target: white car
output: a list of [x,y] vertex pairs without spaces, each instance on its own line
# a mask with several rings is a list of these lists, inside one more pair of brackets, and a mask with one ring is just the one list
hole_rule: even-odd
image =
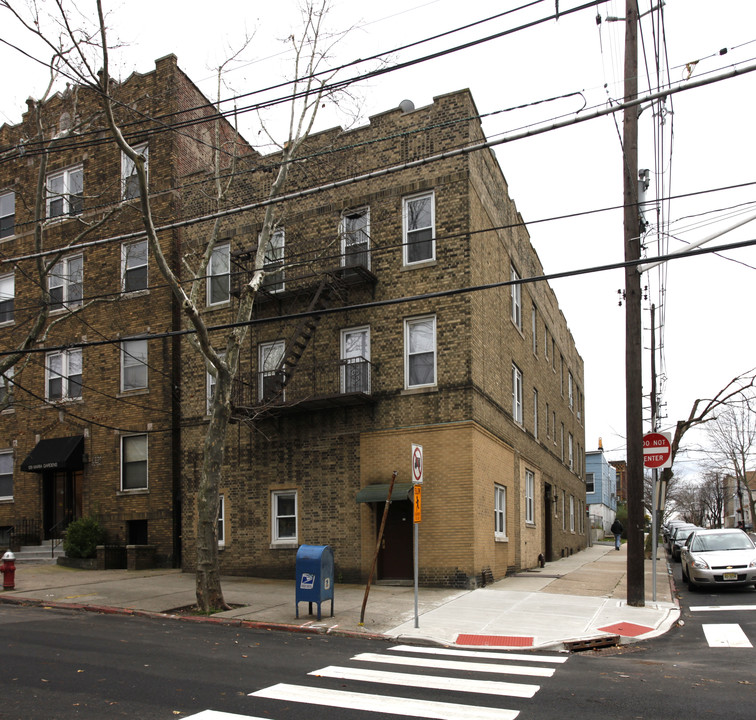
[[756,585],[756,545],[745,532],[739,529],[708,530],[697,530],[689,536],[681,550],[682,576],[692,590],[705,586],[741,586],[751,584]]

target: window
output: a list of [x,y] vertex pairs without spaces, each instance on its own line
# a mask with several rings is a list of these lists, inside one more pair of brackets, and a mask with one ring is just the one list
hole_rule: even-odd
[[50,299],[50,311],[59,310],[82,305],[83,295],[83,255],[76,255],[61,260],[54,265],[48,276],[48,291]]
[[8,368],[4,374],[0,375],[0,407],[11,405],[13,402],[13,385],[14,367],[12,366]]
[[594,473],[586,473],[586,493],[592,493],[595,491],[594,480]]
[[538,393],[537,389],[533,389],[533,433],[535,438],[538,439],[539,434],[538,421]]
[[548,329],[544,324],[544,353],[545,359],[548,364],[549,358],[549,336]]
[[506,529],[506,487],[496,484],[494,485],[495,503],[494,523],[495,531],[495,538],[500,539],[506,539],[507,534]]
[[121,476],[122,491],[147,489],[148,485],[148,437],[145,433],[141,435],[125,436],[121,438]]
[[560,393],[563,398],[564,396],[564,358],[560,354]]
[[278,292],[285,290],[285,272],[283,267],[285,254],[285,234],[283,229],[277,229],[273,233],[266,247],[264,259],[264,270],[266,274],[263,283],[263,288],[270,293]]
[[532,309],[531,317],[532,343],[533,354],[537,355],[538,340],[537,335],[537,308],[533,304]]
[[13,274],[0,276],[0,323],[11,323],[14,319],[15,278]]
[[370,393],[370,327],[363,327],[344,330],[341,333],[341,393]]
[[560,428],[560,433],[561,461],[564,462],[565,458],[565,432],[564,423],[561,423]]
[[432,386],[436,384],[436,317],[417,318],[405,320],[405,384],[407,388]]
[[341,220],[341,240],[342,264],[346,267],[361,266],[370,269],[370,218],[369,207],[356,210],[344,213]]
[[574,470],[574,447],[573,449],[574,442],[572,433],[568,433],[568,466],[570,470]]
[[47,392],[46,399],[52,401],[82,398],[82,349],[72,349],[63,351],[48,353],[46,357],[46,386]]
[[553,440],[555,446],[557,442],[557,434],[556,415],[555,411],[552,411],[552,426]]
[[13,497],[13,450],[0,451],[0,499],[8,499]]
[[[124,200],[134,199],[139,197],[140,193],[138,178],[135,163],[126,154],[122,152],[121,159],[121,176],[122,198]],[[143,156],[145,173],[147,174],[148,170],[148,144],[145,143],[134,147],[135,152]]]
[[[208,371],[206,375],[206,413],[209,415],[211,411],[211,405],[213,394],[215,391],[217,376]],[[225,358],[225,352],[220,352],[218,353],[221,358]]]
[[272,495],[272,515],[273,519],[272,530],[272,544],[296,544],[297,540],[297,491],[274,491]]
[[511,300],[512,304],[511,311],[511,319],[518,329],[522,330],[522,306],[520,276],[516,269],[511,265],[511,271],[510,278],[513,284],[511,286]]
[[546,436],[549,437],[551,432],[550,427],[550,407],[547,401],[545,410],[546,430]]
[[0,239],[3,238],[13,236],[15,231],[15,192],[7,192],[5,193],[0,193]]
[[148,342],[145,338],[136,340],[129,340],[121,342],[121,391],[126,392],[135,390],[148,388],[148,368],[147,364],[148,352]]
[[147,289],[148,285],[148,243],[146,239],[138,242],[128,243],[124,243],[121,247],[122,265],[122,290],[126,293]]
[[570,526],[570,532],[575,532],[575,509],[574,496],[571,495],[569,499]]
[[284,340],[260,344],[258,352],[258,362],[259,374],[258,391],[260,400],[270,400],[280,395],[280,400],[284,399],[282,390],[283,386],[285,368],[282,364],[285,348]]
[[562,530],[566,530],[566,515],[565,511],[566,507],[566,491],[562,490],[561,504],[562,526]]
[[573,376],[571,372],[572,371],[568,371],[568,402],[570,410],[573,410],[574,406],[574,395]]
[[404,265],[435,259],[435,222],[434,193],[427,194],[403,199],[403,235]]
[[83,205],[83,171],[82,166],[76,166],[47,176],[46,189],[46,202],[47,218],[53,218],[81,214]]
[[225,546],[225,498],[223,494],[219,494],[218,516],[217,521],[217,533],[218,547],[221,548]]
[[533,472],[529,470],[526,470],[525,497],[525,522],[531,524],[535,523],[535,510],[534,506],[535,496],[535,477]]
[[512,369],[512,413],[514,421],[519,424],[523,424],[523,399],[522,372],[513,362]]
[[230,244],[221,244],[214,248],[208,265],[207,304],[212,305],[228,302],[230,297]]

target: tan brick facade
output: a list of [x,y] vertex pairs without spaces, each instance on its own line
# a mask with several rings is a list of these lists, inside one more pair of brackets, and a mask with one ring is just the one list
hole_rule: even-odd
[[[311,136],[284,192],[290,193],[340,181],[344,184],[280,203],[276,210],[284,264],[259,296],[242,354],[222,479],[222,573],[292,577],[298,544],[331,544],[339,581],[364,581],[370,570],[384,504],[371,487],[388,483],[395,469],[399,491],[391,506],[378,563],[378,579],[407,579],[412,555],[412,503],[407,498],[412,442],[424,448],[423,519],[418,529],[420,582],[466,588],[584,546],[583,364],[551,288],[543,281],[466,292],[462,290],[544,274],[494,156],[488,149],[425,162],[426,158],[484,140],[471,94],[462,91],[436,98],[432,105],[409,112],[391,109],[350,132],[331,130]],[[13,496],[0,501],[0,527],[32,518],[49,525],[50,482],[44,472],[25,472],[19,467],[40,440],[84,436],[84,455],[72,511],[101,518],[113,541],[126,542],[145,529],[161,560],[192,571],[195,563],[196,495],[207,416],[207,372],[182,328],[179,312],[150,257],[148,290],[120,295],[121,242],[112,242],[84,249],[84,296],[98,300],[52,327],[41,347],[83,346],[82,397],[68,402],[45,402],[45,361],[34,356],[18,375],[15,404],[0,417],[0,448],[14,449]],[[211,213],[211,130],[209,124],[189,124],[179,134],[146,125],[132,139],[148,141],[150,182],[157,225]],[[53,153],[55,169],[83,163],[85,217],[116,211],[96,236],[109,237],[139,229],[138,213],[118,203],[120,153],[108,142]],[[191,108],[181,119],[209,116],[206,102],[169,57],[157,62],[156,72],[132,77],[118,89],[141,113],[154,117]],[[230,247],[232,289],[248,280],[263,208],[230,214],[220,220],[222,242]],[[228,206],[248,205],[266,198],[277,159],[244,147]],[[178,273],[199,263],[210,224],[198,223],[159,234],[169,261]],[[148,336],[148,388],[122,391],[120,346],[104,341]],[[148,487],[136,491],[122,487],[123,437],[144,434],[148,442]],[[17,157],[1,166],[0,191],[14,189],[18,208],[29,208],[35,161]],[[33,272],[16,264],[15,323],[1,328],[5,349],[17,344],[23,310],[34,306]],[[34,247],[27,209],[16,209],[18,231],[3,243],[4,257],[19,257]],[[233,323],[239,296],[201,309],[210,326]],[[45,247],[62,247],[80,224],[75,218],[46,228]],[[1,148],[17,145],[32,117],[18,126],[0,128]],[[303,348],[297,361],[276,365],[276,342],[289,351],[298,337]],[[287,378],[283,392],[262,398],[281,377]],[[212,330],[211,339],[221,350],[226,330]],[[60,112],[61,97],[44,108],[51,117]],[[308,320],[309,310],[325,311]]]

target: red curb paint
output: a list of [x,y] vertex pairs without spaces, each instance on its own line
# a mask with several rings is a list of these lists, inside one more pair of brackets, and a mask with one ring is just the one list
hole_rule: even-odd
[[533,646],[534,638],[525,636],[506,636],[484,635],[462,634],[457,636],[456,645],[486,646],[493,647],[529,647]]

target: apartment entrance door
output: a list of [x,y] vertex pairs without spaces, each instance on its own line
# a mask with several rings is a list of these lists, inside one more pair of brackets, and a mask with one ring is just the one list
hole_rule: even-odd
[[[405,499],[400,501],[392,501],[390,505],[378,558],[378,580],[411,580],[414,574],[413,561],[413,504]],[[384,509],[384,504],[377,504],[377,527],[379,527]]]

